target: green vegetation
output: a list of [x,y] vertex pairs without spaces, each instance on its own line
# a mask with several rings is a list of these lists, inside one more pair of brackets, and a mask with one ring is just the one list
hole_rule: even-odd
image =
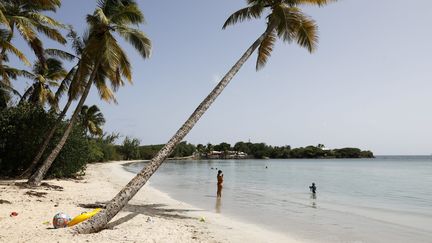
[[[148,145],[140,146],[138,142],[138,144],[131,142],[134,141],[140,141],[136,139],[132,139],[126,137],[123,145],[118,147],[120,153],[124,159],[136,159],[149,160],[153,158],[160,149],[164,146],[163,144],[157,145]],[[184,141],[179,144],[169,157],[172,158],[186,157],[191,156],[197,151],[195,146]],[[135,156],[130,156],[132,154]]]
[[[144,17],[136,2],[131,0],[118,1],[108,0],[102,0],[97,2],[97,7],[92,14],[87,15],[86,19],[88,27],[88,33],[85,37],[83,42],[81,54],[74,77],[79,88],[82,89],[79,101],[70,119],[62,137],[37,169],[30,177],[27,183],[34,186],[39,185],[54,161],[64,146],[80,114],[85,101],[93,85],[98,88],[102,99],[115,100],[112,90],[106,85],[109,84],[115,90],[124,85],[125,81],[132,82],[131,65],[127,55],[119,44],[117,38],[120,37],[131,44],[134,48],[144,59],[150,57],[151,42],[143,32],[135,27],[144,22]],[[72,56],[62,52],[61,56]]]
[[89,143],[90,153],[88,162],[102,162],[119,160],[123,159],[118,150],[118,145],[114,144],[116,140],[120,137],[118,133],[113,133],[109,134],[104,134],[99,137],[93,137],[93,136],[89,139]]
[[[29,104],[24,104],[19,106],[6,109],[0,111],[0,134],[3,134],[0,138],[0,176],[13,177],[19,176],[29,165],[41,142],[46,127],[53,125],[57,118],[57,114],[51,112],[47,112],[39,106],[33,106]],[[79,125],[72,130],[70,138],[48,172],[48,177],[69,177],[82,172],[89,159],[90,152],[89,141],[85,135],[83,127]],[[66,123],[63,121],[60,127],[53,137],[53,142],[49,144],[49,148],[54,147],[55,143],[60,137]]]
[[372,151],[363,151],[357,148],[326,149],[324,145],[320,144],[316,146],[309,146],[297,148],[292,148],[288,145],[284,146],[273,146],[262,143],[238,142],[232,147],[227,143],[223,142],[217,145],[207,144],[207,146],[200,144],[197,145],[197,152],[201,155],[200,158],[208,158],[211,151],[228,151],[243,152],[247,154],[246,158],[260,159],[267,158],[275,159],[306,158],[316,159],[319,158],[374,158]]

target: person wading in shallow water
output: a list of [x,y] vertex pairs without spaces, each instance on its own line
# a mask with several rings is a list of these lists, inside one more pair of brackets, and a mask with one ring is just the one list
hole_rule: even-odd
[[217,197],[220,198],[221,198],[221,194],[223,181],[223,175],[221,170],[219,170],[217,176]]
[[315,183],[312,183],[311,187],[310,185],[309,187],[310,191],[314,194],[316,194],[316,188],[317,190]]

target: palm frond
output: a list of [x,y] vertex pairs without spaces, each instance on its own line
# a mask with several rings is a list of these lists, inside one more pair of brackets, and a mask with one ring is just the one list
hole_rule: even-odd
[[54,11],[61,6],[61,0],[21,0],[22,3],[24,8],[28,10],[51,11]]
[[256,70],[258,70],[264,67],[267,61],[270,56],[274,46],[276,39],[276,30],[273,30],[267,35],[261,43],[258,49],[258,55],[256,65]]
[[51,106],[50,107],[57,110],[58,108],[58,100],[56,100],[55,95],[51,90],[46,90],[45,97],[46,97],[46,101],[44,102],[49,102],[47,103]]
[[73,48],[76,54],[77,55],[81,55],[83,51],[84,47],[84,44],[82,40],[78,35],[75,30],[74,30],[72,26],[69,26],[69,31],[67,35],[67,38],[71,40],[72,44],[72,48]]
[[36,34],[31,27],[32,25],[32,21],[26,18],[19,16],[14,16],[12,19],[17,29],[23,38],[28,42],[36,38],[37,35]]
[[66,28],[66,26],[65,25],[50,17],[37,12],[31,12],[27,13],[27,15],[28,17],[38,23],[43,25],[46,24],[55,27],[62,28]]
[[67,73],[63,80],[60,84],[56,91],[55,96],[56,100],[59,101],[63,95],[68,89],[71,83],[76,72],[77,67],[75,66]]
[[290,43],[294,40],[302,47],[307,48],[309,52],[313,52],[316,47],[318,42],[317,27],[315,21],[310,18],[303,13],[298,7],[292,7],[286,4],[280,4],[275,6],[270,17],[278,23],[277,28],[278,36],[284,41]]
[[[107,69],[107,73],[111,72],[115,73],[119,71],[130,83],[132,80],[131,66],[126,54],[118,44],[114,37],[110,35],[106,35],[106,39],[107,47],[104,53],[104,60],[102,64]],[[117,90],[119,87],[124,85],[122,80],[117,74],[109,76],[112,86],[114,90]]]
[[4,7],[2,3],[0,3],[0,23],[4,25],[5,27],[6,25],[6,28],[10,29],[10,27],[9,22],[4,13],[4,9],[5,11]]
[[95,79],[95,85],[97,88],[99,95],[101,99],[107,102],[111,102],[111,101],[117,104],[117,100],[116,99],[113,91],[107,86],[106,81],[106,76],[104,72],[98,72],[98,73]]
[[[80,64],[78,65],[77,66],[77,70],[75,71],[75,75],[73,75],[72,79],[69,85],[68,92],[68,96],[73,99],[77,99],[78,98],[80,93],[82,92],[86,83],[85,82],[85,81],[89,74],[88,75],[88,70],[86,67],[86,71],[81,71],[84,69]],[[86,76],[79,76],[81,75],[85,74],[84,75]]]
[[52,28],[42,24],[38,24],[37,26],[36,24],[36,29],[44,34],[49,38],[62,44],[64,44],[67,42],[66,40],[57,29]]
[[22,52],[9,42],[3,41],[5,42],[0,41],[1,42],[0,46],[1,45],[3,49],[11,52],[16,56],[17,56],[19,60],[23,62],[25,65],[29,66],[31,65],[27,58],[26,57]]
[[295,5],[313,5],[320,6],[320,7],[337,1],[338,0],[286,0],[282,2],[295,2]]
[[141,31],[137,29],[131,28],[121,25],[117,25],[116,27],[115,25],[115,30],[124,38],[140,53],[143,58],[149,58],[151,55],[151,40]]
[[222,28],[223,29],[224,29],[230,25],[233,25],[239,22],[250,19],[255,18],[260,18],[262,13],[264,10],[264,6],[260,4],[256,4],[239,10],[235,12],[227,19]]
[[5,83],[1,82],[0,83],[0,89],[4,90],[5,91],[10,92],[19,97],[23,97],[22,96],[19,92],[20,91],[18,91],[11,86]]
[[8,76],[13,77],[14,77],[14,79],[19,76],[24,77],[29,79],[33,79],[35,78],[34,74],[31,73],[25,70],[18,69],[9,67],[5,65],[3,65],[2,70],[7,73]]
[[277,25],[277,30],[279,38],[286,42],[291,43],[295,37],[295,23],[299,21],[298,16],[300,9],[296,7],[291,7],[285,4],[279,4],[273,8],[273,10],[269,18],[272,21]]
[[59,49],[49,48],[50,49],[45,49],[45,53],[50,56],[55,57],[61,58],[61,59],[69,61],[73,61],[75,59],[79,59],[78,57],[73,54],[70,53]]
[[103,23],[101,24],[108,25],[109,25],[109,20],[107,16],[105,14],[102,9],[98,8],[94,11],[94,14],[92,15],[95,19],[92,21],[96,20],[98,24]]
[[44,49],[43,46],[42,41],[38,38],[34,38],[33,40],[29,41],[29,44],[30,46],[33,50],[36,56],[41,63],[45,63]]
[[111,22],[115,24],[127,25],[128,24],[137,24],[144,23],[145,21],[144,16],[137,5],[135,4],[129,4],[127,5],[121,5],[116,7],[114,12],[113,10],[111,14],[107,14],[110,19]]
[[313,52],[316,48],[318,44],[318,28],[315,21],[310,18],[302,14],[298,16],[299,21],[295,23],[296,27],[295,28],[295,38],[300,46],[307,48],[309,52]]
[[34,85],[31,85],[24,93],[21,97],[20,102],[21,103],[25,101],[29,100],[29,98],[32,94],[33,93],[35,88]]

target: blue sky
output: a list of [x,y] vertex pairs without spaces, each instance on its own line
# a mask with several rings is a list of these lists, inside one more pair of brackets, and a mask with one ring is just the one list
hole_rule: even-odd
[[[242,141],[263,142],[274,145],[291,145],[296,147],[322,143],[331,148],[351,146],[372,150],[377,154],[432,154],[432,93],[432,47],[431,43],[432,1],[424,0],[408,1],[396,0],[343,0],[322,8],[306,7],[305,12],[317,21],[320,29],[320,41],[318,50],[312,55],[296,46],[285,44],[279,41],[266,67],[259,72],[255,71],[255,54],[244,66],[223,93],[186,138],[190,143],[213,143]],[[96,92],[92,92],[87,104],[98,104],[107,119],[105,130],[118,132],[141,139],[142,144],[164,143],[169,139],[237,59],[265,29],[264,20],[246,22],[222,31],[221,27],[229,14],[244,6],[246,2],[241,0],[197,1],[155,1],[138,1],[148,22],[140,27],[153,41],[152,59],[142,60],[127,43],[123,45],[127,51],[133,64],[134,85],[128,85],[120,89],[117,94],[118,105],[104,103],[98,99]],[[73,24],[80,33],[85,29],[85,15],[94,10],[97,1],[83,0],[64,0],[62,8],[54,16],[62,22]],[[31,56],[28,47],[17,37],[14,42]],[[17,88],[22,89],[31,83],[23,80],[14,82]],[[46,47],[59,47],[55,43],[47,41]]]

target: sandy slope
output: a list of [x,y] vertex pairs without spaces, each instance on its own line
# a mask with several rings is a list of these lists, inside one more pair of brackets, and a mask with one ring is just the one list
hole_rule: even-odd
[[[63,192],[47,188],[30,189],[17,187],[13,181],[0,181],[0,199],[10,201],[12,204],[0,204],[0,242],[296,242],[295,240],[283,235],[262,229],[254,225],[242,223],[217,214],[201,210],[175,200],[147,185],[131,200],[129,206],[117,215],[110,224],[112,230],[105,230],[97,234],[85,235],[73,235],[69,229],[53,229],[51,221],[53,216],[58,212],[64,212],[73,216],[89,210],[76,206],[81,203],[88,203],[103,202],[111,199],[134,175],[122,169],[121,162],[89,164],[84,180],[51,180],[46,182],[63,187]],[[28,191],[46,192],[47,194],[42,197],[27,195]],[[15,217],[9,216],[12,211],[16,211],[19,215]],[[205,218],[205,222],[200,221],[201,216]]]

